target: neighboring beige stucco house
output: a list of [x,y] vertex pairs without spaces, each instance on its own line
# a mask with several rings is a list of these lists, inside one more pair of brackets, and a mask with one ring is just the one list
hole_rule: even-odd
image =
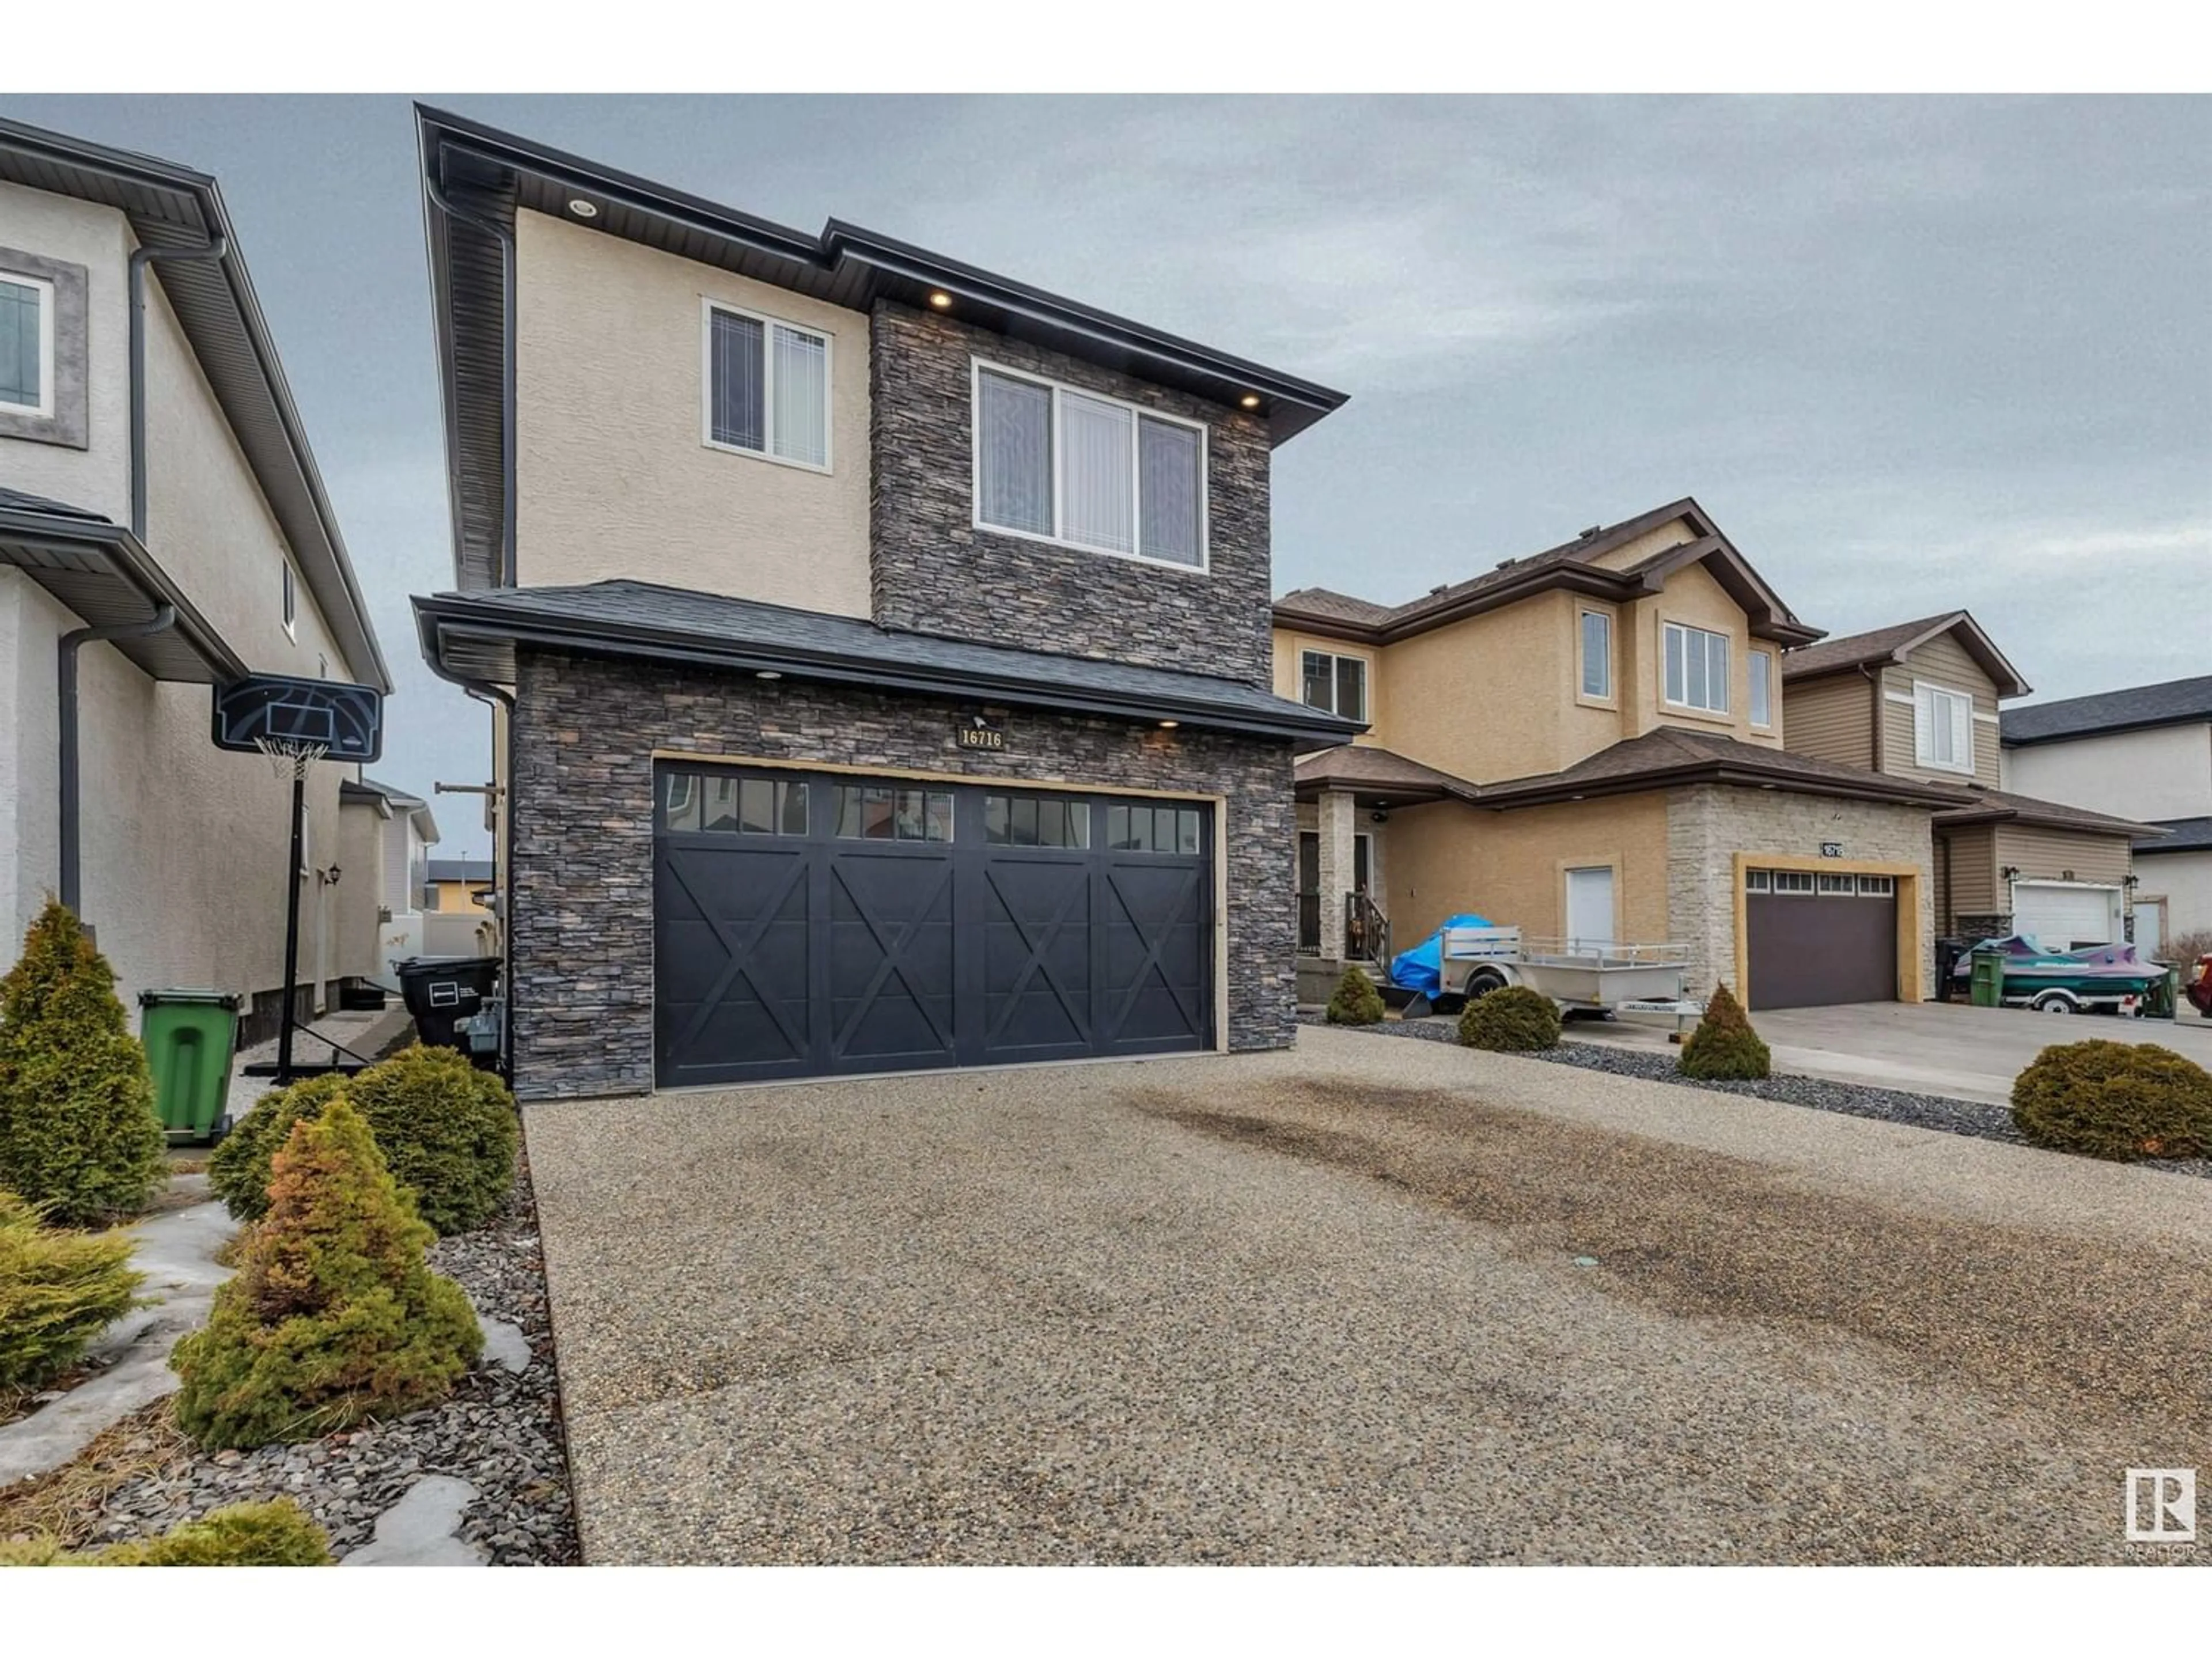
[[1958,798],[1944,786],[1791,753],[1784,745],[1784,652],[1815,640],[1694,501],[1686,498],[1394,608],[1315,588],[1286,594],[1274,606],[1276,690],[1372,722],[1363,738],[1298,763],[1302,977],[1310,995],[1352,957],[1405,948],[1455,912],[1475,911],[1538,938],[1686,946],[1694,986],[1725,981],[1756,1006],[1922,996],[1933,915],[1931,811]]
[[2094,806],[2145,821],[2159,832],[2137,840],[2134,848],[2133,937],[2139,945],[2164,951],[2177,941],[2186,941],[2179,955],[2212,948],[2212,675],[2012,708],[2002,717],[2002,767],[2006,786],[2075,805]]
[[[289,833],[288,787],[259,757],[218,751],[210,741],[210,686],[255,671],[389,686],[388,676],[214,179],[186,169],[0,120],[0,347],[12,370],[0,383],[0,966],[51,891],[72,896],[118,973],[127,1006],[150,986],[216,987],[249,998],[248,1036],[272,1025],[281,1005]],[[375,946],[348,882],[368,879],[359,831],[341,819],[341,767],[319,766],[310,779],[299,882],[303,900],[300,977],[317,1006],[338,979],[369,970]],[[64,809],[63,641],[88,624],[131,631],[76,645],[78,803],[73,838]],[[131,323],[134,251],[161,253],[143,265],[143,371],[134,376]],[[143,391],[143,442],[133,453],[133,380]]]
[[1783,661],[1789,746],[1808,755],[1960,789],[1967,799],[1936,814],[1935,924],[1939,933],[1968,939],[2025,933],[2058,950],[2129,939],[2133,841],[2158,834],[2154,825],[2000,787],[1999,702],[2029,694],[2029,685],[1966,611],[1952,611],[1793,650]]

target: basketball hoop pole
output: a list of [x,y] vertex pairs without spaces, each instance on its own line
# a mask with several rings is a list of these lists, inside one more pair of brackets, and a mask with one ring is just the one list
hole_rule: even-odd
[[302,825],[307,764],[303,760],[293,767],[289,872],[288,914],[284,968],[285,989],[282,1012],[276,1081],[280,1088],[293,1083],[293,1047],[295,1025],[296,975],[301,910],[301,869],[303,855]]

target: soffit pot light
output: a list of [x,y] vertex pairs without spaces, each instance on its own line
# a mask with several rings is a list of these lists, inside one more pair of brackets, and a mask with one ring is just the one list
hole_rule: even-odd
[[571,198],[568,204],[568,210],[580,219],[590,220],[598,216],[599,210],[594,204],[583,198]]

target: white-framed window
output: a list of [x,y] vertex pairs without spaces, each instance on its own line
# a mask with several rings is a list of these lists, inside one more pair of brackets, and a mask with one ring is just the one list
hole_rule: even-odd
[[1820,896],[1851,896],[1856,895],[1857,886],[1856,878],[1849,874],[1836,875],[1820,873],[1817,879]]
[[53,283],[45,279],[0,269],[0,410],[50,419],[55,413],[55,298]]
[[1746,890],[1749,893],[1766,893],[1771,890],[1771,873],[1766,870],[1754,870],[1746,871]]
[[1605,611],[1585,609],[1579,611],[1578,625],[1580,665],[1578,683],[1581,696],[1606,701],[1613,696],[1612,640],[1613,618]]
[[1895,893],[1895,878],[1888,876],[1863,875],[1857,878],[1857,892],[1860,896],[1892,897]]
[[1771,726],[1771,690],[1772,653],[1754,649],[1748,653],[1749,688],[1748,691],[1749,720],[1754,727],[1767,728]]
[[823,472],[831,471],[832,341],[830,335],[705,298],[702,301],[702,441],[706,447]]
[[1811,895],[1816,890],[1814,873],[1808,872],[1778,870],[1771,872],[1772,890],[1776,894]]
[[1916,763],[1924,768],[1971,774],[1974,771],[1972,697],[1925,683],[1914,683]]
[[1354,720],[1367,720],[1367,662],[1364,658],[1305,649],[1301,653],[1301,696],[1304,704]]
[[1729,711],[1729,641],[1727,635],[1680,623],[1668,623],[1663,625],[1663,693],[1665,701],[1673,706],[1721,714]]
[[283,625],[288,635],[296,638],[296,597],[295,575],[290,562],[287,560],[281,562],[281,611]]
[[1205,426],[975,358],[971,360],[974,453],[973,521],[977,527],[1199,571],[1207,568],[1206,435]]

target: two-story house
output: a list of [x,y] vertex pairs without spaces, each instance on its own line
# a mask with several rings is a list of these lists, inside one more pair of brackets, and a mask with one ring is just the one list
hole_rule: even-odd
[[811,236],[434,110],[417,118],[455,516],[456,591],[416,601],[422,649],[434,669],[498,708],[514,1078],[526,1098],[842,1073],[1287,1044],[1292,1031],[1293,755],[1345,740],[1360,723],[1277,696],[1269,686],[1269,454],[1343,400],[1328,389],[843,223]]
[[2118,816],[2000,787],[1999,704],[2031,690],[2021,674],[1967,612],[1956,611],[1791,650],[1782,661],[1788,746],[1804,754],[1960,790],[1960,802],[1936,813],[1935,919],[1939,933],[1976,939],[2023,932],[2059,950],[2117,942],[2130,938],[2126,914],[2134,838],[2155,835],[2154,827]]
[[1316,991],[1347,956],[1381,958],[1384,933],[1401,949],[1455,913],[1477,913],[1538,939],[1594,945],[1668,944],[1687,950],[1693,986],[1725,981],[1755,1007],[1921,997],[1931,933],[1931,810],[1956,800],[1950,789],[1785,749],[1780,662],[1784,651],[1820,637],[1795,616],[1694,500],[1683,499],[1393,607],[1314,588],[1287,593],[1274,606],[1276,690],[1370,726],[1362,738],[1298,762],[1301,976]]
[[2001,720],[2002,763],[2006,787],[2145,820],[2160,833],[2144,835],[2134,847],[2133,937],[2138,945],[2177,955],[2212,949],[2212,676],[2203,676],[2005,710]]
[[291,866],[289,790],[258,757],[218,751],[210,742],[210,688],[256,671],[389,686],[371,623],[216,180],[174,164],[0,120],[0,965],[11,961],[27,922],[53,892],[92,926],[135,1015],[136,992],[156,985],[211,986],[249,996],[248,1037],[271,1027],[281,1009],[288,880],[301,888],[303,1001],[321,1003],[337,978],[369,970],[374,933],[345,926],[346,900],[370,876],[341,854],[340,766],[317,766],[309,782],[302,860]]

